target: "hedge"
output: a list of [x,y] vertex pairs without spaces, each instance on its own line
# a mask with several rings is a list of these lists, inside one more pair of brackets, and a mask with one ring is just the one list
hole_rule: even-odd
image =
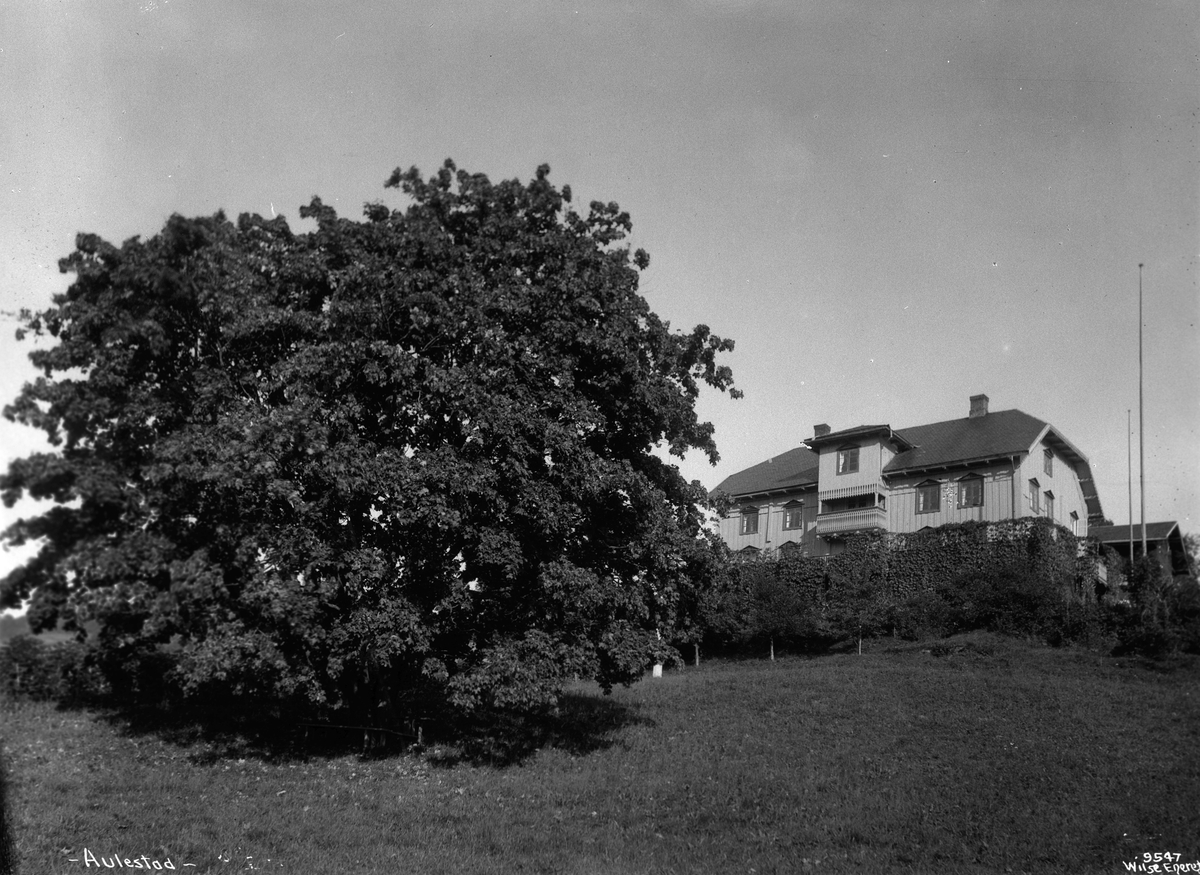
[[733,642],[768,638],[817,640],[889,632],[909,637],[944,634],[968,628],[985,628],[1057,639],[1087,637],[1096,626],[1097,567],[1101,559],[1096,544],[1077,539],[1070,531],[1043,518],[1028,518],[1002,522],[953,524],[913,533],[870,532],[847,537],[844,551],[823,557],[789,554],[774,558],[733,561],[725,597],[714,601],[704,624],[718,641]]

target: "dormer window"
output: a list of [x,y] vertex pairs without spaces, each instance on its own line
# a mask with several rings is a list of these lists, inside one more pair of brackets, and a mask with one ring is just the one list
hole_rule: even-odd
[[839,448],[837,456],[837,475],[856,472],[859,470],[859,447],[853,446]]

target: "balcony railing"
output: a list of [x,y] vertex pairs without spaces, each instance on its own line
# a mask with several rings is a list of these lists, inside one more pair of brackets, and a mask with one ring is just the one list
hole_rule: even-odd
[[824,535],[872,529],[887,529],[887,512],[885,508],[877,507],[864,508],[823,513],[817,515],[817,535]]

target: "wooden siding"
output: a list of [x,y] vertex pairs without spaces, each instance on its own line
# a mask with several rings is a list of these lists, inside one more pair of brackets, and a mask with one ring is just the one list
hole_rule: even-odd
[[[1069,529],[1073,526],[1070,517],[1072,512],[1078,513],[1079,521],[1076,533],[1081,536],[1086,535],[1088,514],[1086,501],[1077,471],[1064,457],[1055,452],[1051,475],[1044,472],[1045,450],[1053,448],[1043,441],[1038,444],[1029,455],[1024,458],[1019,467],[1017,484],[1019,497],[1018,512],[1013,516],[1031,516],[1038,515],[1051,517],[1053,521]],[[1039,510],[1035,512],[1029,499],[1030,483],[1035,478],[1039,485]],[[1053,514],[1047,513],[1044,496],[1046,491],[1051,491],[1055,497]]]
[[[922,475],[890,480],[888,493],[889,529],[895,532],[912,532],[923,528],[970,521],[995,521],[1010,518],[1012,514],[1012,466],[995,466],[969,471],[961,469],[952,473],[940,473],[936,476]],[[958,481],[969,473],[983,476],[983,505],[961,508],[957,507]],[[917,487],[929,481],[938,482],[941,499],[938,512],[917,513]]]
[[[854,440],[850,440],[843,444],[832,444],[820,447],[818,476],[821,490],[825,491],[865,485],[879,481],[882,469],[882,453],[881,442],[878,437],[873,436]],[[838,475],[837,470],[838,450],[843,446],[857,446],[859,450],[859,464],[858,471]]]
[[[720,533],[723,540],[735,552],[751,547],[763,552],[777,550],[784,544],[790,542],[798,543],[809,553],[823,555],[827,550],[823,542],[816,538],[817,502],[815,490],[811,489],[756,499],[745,498],[720,521]],[[794,501],[803,501],[802,529],[783,529],[785,506]],[[753,506],[758,509],[759,531],[752,534],[742,534],[740,529],[742,516],[739,507]]]

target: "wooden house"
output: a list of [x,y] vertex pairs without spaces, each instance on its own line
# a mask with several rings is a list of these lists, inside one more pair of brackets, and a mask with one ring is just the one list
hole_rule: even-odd
[[1087,457],[1054,427],[1019,410],[989,412],[986,395],[971,396],[968,417],[898,430],[886,425],[867,425],[836,431],[822,423],[802,446],[730,476],[715,489],[732,497],[731,511],[721,520],[721,535],[734,551],[756,552],[798,550],[817,556],[839,552],[849,534],[872,530],[908,532],[969,520],[996,521],[1032,516],[1047,516],[1082,537],[1104,518]]

